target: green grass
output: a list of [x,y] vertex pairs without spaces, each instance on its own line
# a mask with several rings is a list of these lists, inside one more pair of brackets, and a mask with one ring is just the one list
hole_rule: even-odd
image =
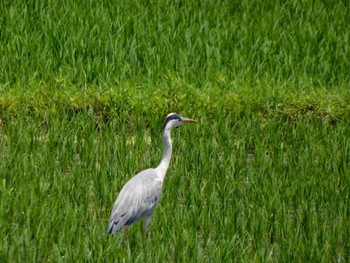
[[66,1],[61,5],[50,2],[26,1],[2,1],[0,5],[2,12],[0,19],[0,120],[10,112],[14,114],[21,113],[25,110],[45,113],[52,110],[61,112],[92,108],[100,114],[107,115],[117,109],[126,109],[135,115],[142,111],[146,116],[174,111],[185,112],[189,107],[196,114],[214,114],[218,108],[228,112],[250,111],[254,114],[273,115],[297,115],[314,112],[322,118],[340,119],[349,117],[349,57],[350,7],[347,1],[286,1],[261,3],[257,1],[194,1],[189,2],[175,1],[165,1],[158,3],[151,1],[86,1],[79,6],[73,1]]
[[43,121],[41,117],[19,118],[2,128],[1,139],[1,188],[0,227],[2,234],[0,257],[2,262],[25,261],[158,261],[221,261],[225,260],[248,261],[273,261],[346,262],[349,258],[349,166],[350,142],[348,137],[349,123],[330,124],[319,120],[290,122],[285,121],[262,123],[248,116],[232,122],[222,119],[213,122],[202,116],[195,116],[199,122],[196,126],[186,126],[173,130],[174,155],[164,186],[162,199],[149,230],[148,239],[142,244],[141,224],[135,224],[131,229],[128,243],[124,250],[120,248],[121,233],[107,238],[106,232],[112,204],[123,184],[133,175],[143,169],[156,166],[160,160],[162,148],[159,131],[161,120],[158,116],[150,117],[146,124],[141,117],[130,123],[127,114],[115,116],[106,124],[101,120],[96,124],[96,117],[86,111],[72,116],[49,116]]
[[197,1],[193,2],[173,1],[164,1],[160,3],[152,1],[85,1],[79,5],[73,1],[64,1],[64,5],[48,1],[42,2],[33,1],[2,1],[1,5],[2,15],[0,19],[1,28],[0,47],[0,84],[5,85],[27,84],[31,81],[46,82],[64,81],[82,87],[87,83],[97,85],[125,85],[129,83],[143,87],[160,83],[164,85],[175,76],[199,87],[205,87],[212,81],[218,80],[237,85],[244,83],[267,85],[288,84],[289,88],[300,89],[319,87],[349,87],[349,61],[350,53],[349,44],[350,20],[349,5],[347,1],[298,1],[294,0],[262,3],[258,1]]
[[[348,1],[236,1],[83,1],[78,4],[73,1],[6,1],[0,1],[0,232],[0,262],[162,262],[166,261],[203,262],[350,262],[349,158],[350,154],[350,88],[349,67],[350,7]],[[111,207],[121,187],[137,172],[158,165],[162,152],[160,130],[163,119],[169,112],[176,112],[198,120],[198,125],[173,130],[174,155],[165,181],[161,203],[156,209],[147,240],[142,243],[140,223],[132,226],[126,248],[120,249],[121,235],[106,236]]]

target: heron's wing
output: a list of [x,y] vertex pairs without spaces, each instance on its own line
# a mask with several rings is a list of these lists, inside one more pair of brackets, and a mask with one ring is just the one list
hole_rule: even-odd
[[162,184],[154,169],[148,169],[133,177],[121,190],[116,201],[115,202],[111,213],[111,217],[108,229],[108,233],[112,234],[116,232],[126,225],[129,225],[143,217],[152,213],[157,204],[158,204],[162,188]]

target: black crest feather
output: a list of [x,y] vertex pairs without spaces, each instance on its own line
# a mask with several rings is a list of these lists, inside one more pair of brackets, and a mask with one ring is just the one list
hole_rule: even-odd
[[169,121],[176,119],[180,120],[181,119],[180,115],[179,115],[175,113],[170,113],[166,118],[164,122],[162,130],[164,130],[164,129]]

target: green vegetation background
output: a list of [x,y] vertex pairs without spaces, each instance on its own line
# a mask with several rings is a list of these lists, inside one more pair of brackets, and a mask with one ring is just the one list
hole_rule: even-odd
[[[350,255],[349,157],[350,105],[350,5],[348,1],[309,0],[263,1],[210,0],[206,1],[109,1],[105,0],[65,1],[16,1],[2,0],[0,4],[0,182],[1,203],[0,208],[0,262],[79,262],[86,261],[99,262],[192,261],[221,262],[230,260],[248,262],[348,262]],[[170,112],[177,112],[199,120],[198,126],[182,127],[174,132],[174,155],[161,204],[150,227],[150,238],[142,244],[137,226],[133,228],[127,247],[123,251],[119,246],[121,235],[106,238],[105,234],[111,206],[120,187],[136,172],[157,164],[161,155],[160,127],[163,117]]]
[[340,117],[349,112],[350,24],[349,4],[345,1],[159,1],[37,1],[1,1],[0,59],[1,115],[10,110],[16,112],[24,109],[41,111],[54,106],[59,109],[84,108],[88,105],[99,111],[119,108],[126,103],[129,109],[141,110],[147,114],[163,114],[171,109],[198,113],[213,112],[216,107],[235,112],[239,107],[255,112],[264,110],[273,114],[276,110],[293,114],[311,110],[323,116]]

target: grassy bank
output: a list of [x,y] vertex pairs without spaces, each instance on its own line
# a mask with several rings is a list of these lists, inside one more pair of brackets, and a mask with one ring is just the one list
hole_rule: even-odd
[[72,112],[89,111],[97,117],[107,121],[114,116],[128,112],[129,116],[134,118],[142,113],[145,118],[155,115],[161,116],[168,112],[182,112],[204,117],[210,120],[222,118],[239,120],[248,113],[253,118],[257,118],[263,121],[309,119],[316,119],[332,123],[340,121],[345,121],[349,118],[350,110],[350,90],[333,90],[317,89],[313,91],[299,92],[291,91],[284,87],[279,88],[256,86],[256,89],[243,85],[232,90],[227,87],[222,87],[214,85],[205,89],[199,89],[175,79],[171,84],[167,84],[139,89],[128,85],[120,87],[94,87],[86,86],[82,89],[67,85],[63,85],[56,90],[52,90],[47,84],[33,84],[26,89],[19,87],[14,87],[3,93],[0,99],[0,118],[4,121],[9,118],[15,118],[19,115],[28,114],[36,114],[44,117],[49,113],[59,116]]

